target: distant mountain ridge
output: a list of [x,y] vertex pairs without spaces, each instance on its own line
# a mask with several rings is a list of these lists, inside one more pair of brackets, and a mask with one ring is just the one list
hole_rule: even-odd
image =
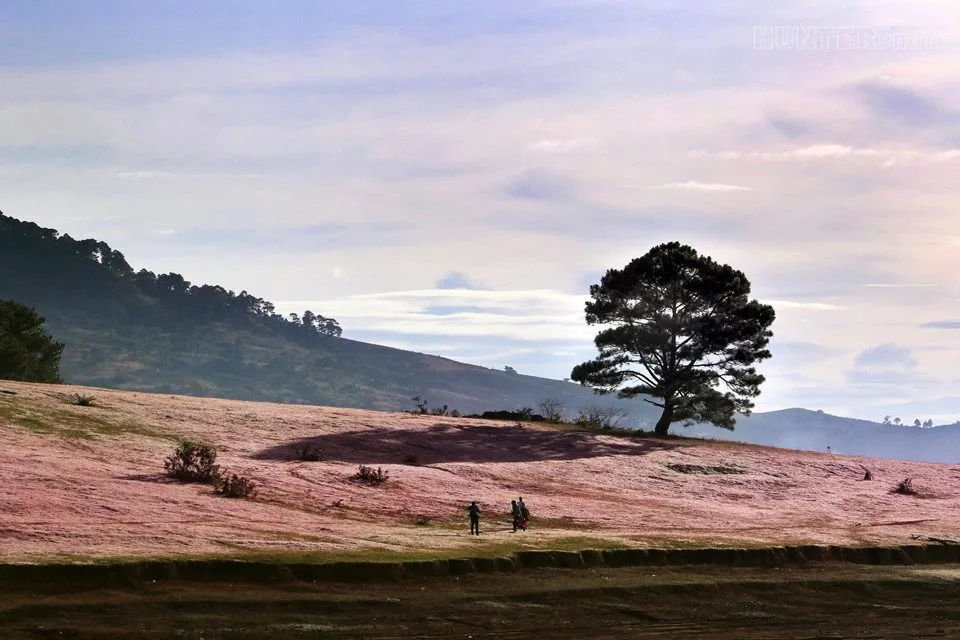
[[687,435],[773,446],[783,448],[866,456],[946,463],[960,462],[960,423],[925,428],[912,426],[886,424],[859,419],[836,416],[822,412],[799,408],[787,409],[738,417],[735,431],[731,432],[708,425],[695,425],[676,432]]
[[0,214],[0,298],[11,298],[36,308],[47,320],[47,329],[66,344],[61,367],[65,382],[138,391],[387,410],[412,410],[412,396],[421,396],[432,408],[445,406],[466,413],[531,407],[548,398],[558,399],[573,413],[588,406],[614,406],[631,413],[640,422],[651,413],[645,403],[598,396],[578,385],[456,362],[452,360],[342,338],[337,321],[309,311],[286,318],[276,313],[272,304],[245,291],[238,294],[215,285],[193,285],[178,273],[156,274],[144,269],[134,272],[121,252],[98,240],[82,240]]

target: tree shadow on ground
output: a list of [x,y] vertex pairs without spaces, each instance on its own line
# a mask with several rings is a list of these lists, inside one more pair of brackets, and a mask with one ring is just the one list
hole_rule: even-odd
[[683,444],[650,438],[599,438],[594,434],[571,431],[531,429],[520,426],[458,425],[440,423],[425,429],[371,429],[301,438],[268,448],[254,454],[253,458],[267,460],[297,460],[304,446],[319,447],[324,461],[332,461],[365,464],[431,464],[461,462],[531,462],[553,460],[568,460],[619,455],[643,455],[654,451],[675,449]]

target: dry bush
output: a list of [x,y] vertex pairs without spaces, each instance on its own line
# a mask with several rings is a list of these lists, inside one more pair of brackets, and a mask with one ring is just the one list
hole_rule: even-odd
[[890,492],[892,493],[904,495],[919,495],[919,493],[912,485],[912,478],[906,478],[898,483]]
[[627,415],[626,411],[610,407],[591,406],[581,410],[575,421],[577,425],[590,428],[609,429],[617,428],[619,424]]
[[91,395],[86,395],[75,393],[73,403],[74,405],[87,407],[95,405],[95,397]]
[[566,411],[566,407],[563,401],[555,398],[547,398],[537,403],[540,412],[547,422],[556,423],[562,423],[564,419],[564,415]]
[[316,444],[308,443],[299,443],[294,448],[294,456],[296,460],[303,461],[314,462],[323,460],[322,448]]
[[215,484],[215,493],[230,498],[240,498],[245,499],[254,497],[256,493],[254,484],[244,477],[236,474],[232,474],[218,479]]
[[182,482],[192,482],[208,484],[215,484],[221,477],[221,468],[215,464],[217,454],[214,447],[190,440],[182,440],[172,455],[168,457],[164,463],[166,475]]
[[389,473],[380,467],[374,470],[372,467],[365,465],[360,465],[354,479],[369,485],[378,485],[386,482],[389,478]]

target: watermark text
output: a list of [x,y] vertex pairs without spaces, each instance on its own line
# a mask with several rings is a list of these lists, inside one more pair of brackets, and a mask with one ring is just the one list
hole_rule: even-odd
[[754,26],[753,37],[754,49],[762,51],[920,51],[943,50],[949,46],[948,36],[930,31],[912,30],[889,30],[861,27],[833,27],[790,25]]

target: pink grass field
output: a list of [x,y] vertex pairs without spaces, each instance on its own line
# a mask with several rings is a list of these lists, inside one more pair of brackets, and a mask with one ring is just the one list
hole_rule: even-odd
[[[649,438],[631,439],[513,423],[321,407],[233,401],[0,381],[0,400],[0,562],[222,554],[316,552],[337,556],[371,552],[476,552],[578,543],[587,546],[738,546],[764,544],[906,544],[915,535],[953,538],[960,533],[960,466],[839,456],[709,441]],[[163,475],[163,462],[183,436],[215,445],[220,465],[255,482],[259,494],[251,501],[214,496],[208,486],[173,483]],[[530,530],[513,534],[508,525],[509,500],[523,494],[532,514]],[[384,468],[391,477],[381,486],[367,486],[352,480],[360,464]],[[323,448],[323,462],[294,461],[293,446],[305,440]],[[670,469],[669,464],[740,468],[743,474],[695,474]],[[471,499],[482,507],[481,537],[469,537],[465,508]],[[909,476],[921,496],[894,495],[890,489]],[[94,407],[72,405],[75,393],[94,396]],[[873,472],[873,481],[863,481],[865,466]],[[403,462],[416,455],[417,465]]]

